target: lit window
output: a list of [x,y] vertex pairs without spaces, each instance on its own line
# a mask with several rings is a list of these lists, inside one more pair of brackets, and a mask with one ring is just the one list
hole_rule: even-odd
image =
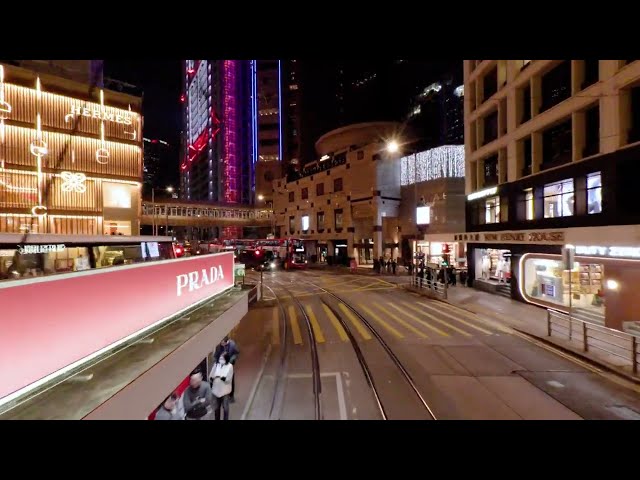
[[290,86],[289,84],[289,89],[292,90],[298,90],[298,85],[296,84],[291,84]]
[[574,184],[573,179],[568,179],[560,182],[544,185],[544,218],[551,218],[569,216],[574,215]]
[[301,219],[302,228],[301,229],[302,231],[306,231],[309,230],[309,217],[308,215],[304,215]]
[[485,202],[485,223],[489,224],[496,223],[500,223],[500,198],[497,196],[487,199]]
[[130,185],[104,182],[103,185],[103,206],[106,208],[131,208],[132,203],[131,201],[134,187]]
[[526,220],[533,220],[534,218],[534,198],[532,189],[529,189],[525,191],[525,200]]
[[596,214],[602,212],[602,195],[601,172],[597,172],[587,175],[587,202],[588,214]]

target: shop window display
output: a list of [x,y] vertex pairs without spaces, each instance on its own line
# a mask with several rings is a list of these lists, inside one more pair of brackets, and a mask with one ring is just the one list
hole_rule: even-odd
[[485,223],[488,224],[496,223],[500,223],[500,198],[496,196],[486,200],[485,205]]
[[493,280],[502,283],[509,283],[511,275],[511,254],[509,250],[489,249],[476,249],[476,279]]
[[0,250],[0,280],[16,279],[38,277],[52,274],[86,270],[90,269],[89,255],[88,248],[84,247],[72,247],[59,251],[55,251],[44,253],[16,254],[16,249],[6,249]]
[[602,193],[601,172],[595,172],[587,176],[587,198],[588,214],[596,214],[602,212]]
[[570,216],[574,215],[574,184],[573,179],[568,179],[563,181],[551,184],[544,185],[544,218],[552,218]]
[[548,258],[524,257],[523,274],[521,281],[524,288],[524,294],[533,301],[539,300],[566,307],[594,309],[601,311],[604,306],[603,288],[604,266],[600,264],[590,264],[578,262],[574,262],[574,268],[571,272],[563,269],[562,261]]

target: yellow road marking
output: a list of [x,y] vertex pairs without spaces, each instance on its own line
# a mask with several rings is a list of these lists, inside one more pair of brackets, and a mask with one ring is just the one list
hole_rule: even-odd
[[279,310],[276,308],[273,309],[272,324],[272,345],[279,345],[280,341],[280,337],[279,316]]
[[364,326],[343,303],[339,303],[339,307],[351,322],[360,334],[365,340],[369,340],[372,338],[369,332]]
[[359,304],[359,308],[364,311],[375,320],[383,326],[387,330],[398,338],[404,338],[404,335],[381,318],[378,315],[362,304]]
[[405,315],[415,321],[436,332],[445,337],[450,337],[449,333],[446,332],[436,327],[431,325],[427,322],[406,311],[402,309],[397,305],[390,303],[389,306],[397,310],[401,313]]
[[338,333],[342,341],[348,341],[348,337],[344,329],[329,307],[325,304],[322,304],[323,308],[327,316]]
[[306,305],[305,309],[310,320],[316,341],[318,343],[325,343],[325,338],[316,317],[310,305]]
[[[380,310],[389,316],[402,325],[413,332],[421,338],[430,338],[425,334],[416,328],[412,325],[399,318],[394,314],[378,303],[376,301],[373,305]],[[442,332],[442,334],[447,335],[446,333]]]
[[456,318],[448,313],[444,312],[422,302],[418,302],[418,304],[425,306],[425,307],[435,311],[456,321],[464,324],[488,335],[492,335],[493,333],[481,327],[472,324],[460,318]]
[[434,321],[442,324],[454,331],[455,331],[463,335],[469,337],[473,335],[455,326],[428,313],[418,308],[411,305],[403,304],[405,306],[425,316]]
[[292,329],[293,339],[294,339],[294,343],[299,345],[302,344],[302,337],[300,328],[295,307],[289,304],[288,309],[289,317]]
[[[444,307],[451,311],[464,315],[468,318],[482,323],[497,330],[501,331],[504,333],[511,333],[512,331],[508,326],[506,327],[497,321],[493,321],[489,319],[485,319],[480,317],[475,313],[445,302],[440,302]],[[483,315],[488,315],[487,313],[483,313]]]

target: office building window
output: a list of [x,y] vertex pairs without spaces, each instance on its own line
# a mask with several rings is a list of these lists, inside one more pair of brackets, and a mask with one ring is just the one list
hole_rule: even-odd
[[587,202],[588,214],[596,214],[602,212],[602,195],[601,172],[597,172],[587,175]]
[[343,182],[342,178],[338,178],[334,179],[334,193],[339,192],[341,192],[343,189]]
[[340,209],[334,211],[334,219],[335,227],[336,229],[344,227],[343,226],[343,211],[344,210]]
[[289,202],[294,202],[295,200],[295,196],[294,192],[289,192]]
[[317,196],[321,196],[324,195],[324,183],[319,183],[317,184],[316,185],[316,194]]
[[500,199],[498,195],[494,197],[490,198],[485,201],[485,223],[489,224],[496,223],[500,223]]
[[308,199],[308,188],[306,187],[301,189],[301,199],[306,200],[304,199]]
[[324,212],[318,212],[317,215],[317,228],[319,232],[325,228],[325,216]]
[[574,183],[573,179],[568,179],[551,184],[544,185],[544,218],[551,218],[569,216],[574,215]]
[[290,234],[293,234],[295,231],[295,216],[290,216],[289,219],[289,228]]
[[532,189],[526,189],[525,192],[525,216],[526,220],[534,220],[534,197]]

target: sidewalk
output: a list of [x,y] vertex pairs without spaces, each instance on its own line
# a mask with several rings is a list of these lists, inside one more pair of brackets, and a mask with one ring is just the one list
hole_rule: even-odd
[[[640,383],[640,376],[633,374],[630,367],[618,357],[599,351],[597,353],[585,352],[574,342],[553,336],[547,336],[547,310],[543,308],[511,299],[463,286],[448,287],[447,294],[447,300],[440,300],[458,307],[490,320],[497,320],[501,323],[519,332],[532,336],[545,343],[553,345],[582,358],[607,370],[612,371],[636,383]],[[386,277],[380,277],[388,281]]]

